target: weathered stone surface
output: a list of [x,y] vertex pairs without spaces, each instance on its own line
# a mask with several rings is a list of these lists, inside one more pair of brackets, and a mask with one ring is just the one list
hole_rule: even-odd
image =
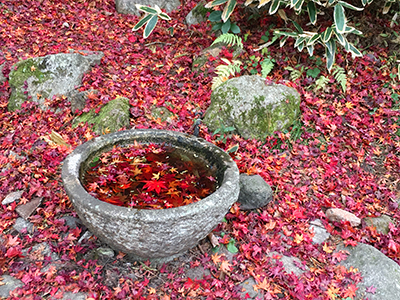
[[240,182],[239,180],[240,191],[238,201],[240,204],[240,209],[245,210],[257,209],[266,205],[272,200],[272,190],[271,188],[260,175],[253,175],[249,176],[246,174],[240,174]]
[[77,110],[82,110],[85,108],[87,99],[88,99],[88,95],[91,93],[97,94],[99,92],[96,90],[89,90],[85,91],[81,91],[81,92],[76,91],[72,91],[68,96],[68,98],[71,104],[71,112],[75,112]]
[[212,9],[209,9],[205,8],[206,1],[202,0],[203,1],[198,2],[196,6],[189,12],[185,19],[186,20],[186,24],[191,25],[198,24],[207,21],[207,16],[206,18],[207,13],[212,11]]
[[342,209],[336,208],[331,208],[326,211],[326,216],[331,222],[335,222],[346,221],[350,222],[351,226],[355,227],[360,225],[361,221],[361,219],[357,217],[353,214],[349,212]]
[[78,224],[82,224],[79,218],[78,218],[71,216],[63,216],[61,219],[65,220],[65,225],[66,225],[71,228],[74,229],[76,228]]
[[[400,266],[394,261],[389,258],[372,246],[360,243],[355,247],[338,247],[338,250],[345,250],[350,252],[350,255],[343,261],[339,263],[347,268],[353,267],[358,269],[363,277],[363,281],[358,285],[359,289],[356,293],[360,299],[366,297],[370,300],[387,300],[400,299]],[[372,287],[376,288],[375,294],[370,293],[366,293],[366,288]]]
[[42,198],[36,197],[32,199],[31,200],[31,201],[25,204],[21,205],[19,205],[16,209],[16,210],[19,215],[26,220],[27,220],[30,215],[35,211],[37,207],[41,204]]
[[310,227],[312,231],[313,229],[314,235],[314,236],[312,240],[312,243],[316,244],[320,244],[327,240],[330,236],[329,232],[326,230],[321,220],[317,219],[309,223],[311,224]]
[[54,95],[66,95],[80,85],[83,75],[91,69],[95,64],[99,64],[104,53],[98,52],[94,52],[87,55],[83,55],[79,53],[63,53],[32,58],[19,62],[12,67],[9,77],[9,81],[12,91],[9,101],[8,108],[11,112],[20,108],[22,103],[28,100],[38,102],[42,109],[46,108],[44,105],[45,98],[51,99]]
[[186,274],[187,278],[191,278],[193,280],[199,280],[211,274],[209,270],[208,269],[204,269],[204,267],[200,266],[192,268],[191,268],[186,271]]
[[285,129],[292,125],[295,120],[299,117],[300,109],[300,94],[294,89],[285,85],[277,84],[266,85],[264,79],[257,75],[251,76],[246,75],[230,79],[213,91],[211,98],[211,104],[207,110],[203,121],[211,131],[215,131],[222,123],[225,127],[230,126],[235,127],[237,133],[247,139],[256,139],[263,140],[269,135],[276,131]]
[[103,106],[98,115],[93,110],[87,113],[85,113],[79,116],[74,120],[74,124],[76,125],[81,122],[86,122],[94,125],[93,130],[98,134],[103,134],[108,133],[115,132],[124,127],[129,127],[130,121],[130,113],[129,111],[130,107],[129,103],[129,99],[123,97],[119,97],[113,100],[112,100]]
[[285,271],[289,274],[293,273],[297,276],[299,276],[305,272],[309,269],[307,266],[303,265],[302,261],[296,257],[290,256],[286,256],[274,251],[268,253],[268,256],[273,257],[280,257],[276,260],[281,261]]
[[28,232],[28,233],[32,233],[34,229],[33,225],[32,223],[27,221],[22,218],[17,218],[13,226],[13,229],[21,233]]
[[62,300],[86,300],[88,296],[88,294],[87,293],[77,292],[79,293],[65,292],[63,296]]
[[373,217],[368,217],[364,218],[364,220],[367,226],[375,227],[378,233],[388,234],[389,230],[389,224],[394,222],[392,220],[389,216],[385,215],[381,215],[383,216],[372,218]]
[[139,3],[139,4],[153,7],[157,4],[161,9],[165,9],[167,13],[168,12],[172,12],[172,11],[177,9],[180,5],[181,4],[179,0],[142,0],[138,2],[137,0],[115,0],[116,8],[116,9],[119,13],[126,14],[131,14],[140,15],[140,13],[134,5]]
[[4,298],[5,299],[9,298],[10,294],[11,291],[15,290],[15,289],[23,286],[23,282],[11,276],[7,275],[1,275],[2,280],[0,282],[0,298],[2,299]]
[[48,243],[44,242],[37,244],[32,247],[28,249],[23,249],[22,252],[23,255],[29,257],[33,260],[48,260],[45,258],[51,258],[52,262],[53,261],[59,260],[59,256],[56,253],[52,252],[50,247]]
[[[94,234],[114,249],[129,254],[132,259],[143,260],[150,259],[155,262],[159,260],[166,260],[178,256],[197,245],[199,241],[207,236],[217,224],[221,222],[233,203],[237,201],[239,190],[239,175],[237,166],[229,155],[214,145],[202,139],[178,132],[159,130],[126,130],[95,138],[78,147],[68,156],[63,165],[62,176],[65,189],[83,223]],[[81,167],[86,168],[94,156],[108,150],[117,144],[132,144],[134,140],[140,143],[158,143],[167,142],[176,149],[185,149],[184,155],[194,160],[200,159],[213,170],[220,186],[215,192],[200,201],[192,204],[171,209],[153,210],[141,210],[125,207],[115,206],[97,199],[89,195],[80,183]]]
[[100,247],[96,249],[96,252],[99,257],[113,258],[115,254],[113,249],[106,247]]
[[14,202],[20,199],[24,191],[15,191],[10,193],[3,199],[2,204],[2,205],[6,205]]
[[244,299],[255,299],[257,296],[260,300],[262,298],[262,294],[260,290],[255,291],[254,286],[258,284],[257,283],[255,279],[253,277],[249,277],[249,278],[239,284],[239,285],[242,289],[241,291],[241,295],[243,298]]
[[5,65],[5,63],[1,64],[0,65],[0,84],[1,84],[7,80],[8,79],[4,76],[3,72],[3,69]]

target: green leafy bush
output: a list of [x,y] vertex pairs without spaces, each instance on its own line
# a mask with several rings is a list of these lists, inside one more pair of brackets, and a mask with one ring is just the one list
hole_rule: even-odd
[[169,21],[171,19],[167,14],[162,12],[160,8],[159,8],[156,4],[154,8],[152,7],[136,4],[136,8],[141,11],[145,12],[145,14],[134,27],[134,28],[131,30],[136,31],[145,25],[146,25],[143,33],[143,37],[146,38],[149,36],[154,29],[157,23],[159,18]]
[[[317,17],[319,11],[333,12],[333,24],[323,30],[313,29],[316,31],[305,31],[299,24],[292,20],[293,29],[283,29],[274,31],[276,35],[281,37],[280,46],[283,47],[289,38],[295,39],[294,47],[300,51],[307,50],[310,56],[313,56],[315,44],[322,44],[325,48],[327,60],[326,65],[329,72],[334,65],[336,52],[338,44],[342,46],[345,50],[351,53],[353,57],[362,56],[362,53],[351,43],[347,39],[348,34],[362,35],[362,32],[349,25],[345,13],[346,9],[362,11],[366,5],[370,4],[373,0],[361,0],[363,7],[358,7],[341,0],[329,0],[325,1],[313,0],[247,0],[244,5],[253,5],[258,3],[258,8],[269,5],[268,11],[270,15],[277,13],[280,8],[290,7],[297,14],[306,13],[312,25],[317,25]],[[223,11],[219,12],[222,21],[225,22],[229,19],[237,4],[237,0],[215,0],[210,2],[205,6],[209,7],[224,6]],[[391,3],[396,0],[387,0]]]

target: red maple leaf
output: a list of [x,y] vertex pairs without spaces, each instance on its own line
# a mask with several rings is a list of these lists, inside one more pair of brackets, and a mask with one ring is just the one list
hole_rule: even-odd
[[163,189],[168,189],[168,188],[165,181],[157,180],[150,180],[146,181],[143,181],[147,183],[142,187],[145,189],[150,192],[150,191],[154,191],[158,194],[160,194],[162,188]]

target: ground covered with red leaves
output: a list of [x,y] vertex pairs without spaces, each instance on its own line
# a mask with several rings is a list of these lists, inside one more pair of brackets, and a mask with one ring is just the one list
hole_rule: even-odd
[[[301,93],[301,120],[289,132],[279,132],[264,141],[247,140],[235,135],[225,141],[217,141],[204,125],[200,125],[200,136],[227,150],[238,143],[239,148],[234,157],[241,172],[261,175],[274,189],[274,199],[267,207],[251,212],[243,212],[235,206],[215,232],[216,237],[224,233],[221,243],[227,243],[233,239],[239,251],[231,263],[207,251],[191,251],[189,264],[167,264],[158,269],[137,263],[128,265],[135,276],[125,276],[127,263],[122,253],[109,261],[100,262],[85,255],[102,243],[95,238],[79,244],[82,228],[70,229],[61,218],[75,213],[61,182],[61,164],[66,155],[76,147],[95,136],[88,125],[72,128],[71,121],[74,115],[67,100],[62,97],[48,101],[49,107],[59,107],[58,113],[40,110],[35,104],[25,104],[22,109],[12,113],[7,111],[7,102],[11,91],[7,81],[0,86],[0,200],[15,190],[24,190],[21,201],[0,207],[0,230],[3,240],[0,250],[0,274],[8,274],[22,280],[24,286],[14,291],[12,299],[60,298],[65,291],[84,292],[94,299],[238,299],[242,296],[239,283],[253,275],[256,279],[256,288],[268,299],[329,299],[354,298],[354,286],[360,279],[356,272],[336,265],[343,257],[332,250],[339,239],[349,246],[362,242],[373,245],[396,262],[400,263],[400,236],[398,226],[400,211],[397,204],[400,160],[398,78],[396,63],[387,43],[365,45],[365,56],[354,60],[341,50],[337,56],[337,64],[345,69],[348,77],[346,93],[324,69],[323,50],[317,48],[314,59],[296,51],[289,42],[284,48],[270,46],[270,54],[277,62],[268,79],[293,86]],[[12,65],[22,59],[64,52],[69,49],[103,51],[105,55],[100,64],[84,77],[80,90],[98,89],[99,93],[92,96],[85,110],[100,106],[118,96],[128,97],[132,106],[131,128],[157,128],[192,133],[196,113],[205,111],[210,103],[212,72],[196,75],[191,70],[193,58],[213,41],[210,23],[187,27],[183,18],[196,3],[188,2],[171,15],[172,22],[161,22],[147,40],[142,39],[141,32],[131,32],[139,17],[117,14],[113,1],[29,0],[20,1],[2,0],[0,7],[0,64],[6,63],[4,71],[6,77]],[[325,218],[324,211],[331,207],[342,208],[360,217],[389,215],[395,223],[385,235],[363,224],[353,229],[348,223],[332,224]],[[240,58],[252,65],[251,56],[260,57],[260,53],[254,51],[271,22],[283,27],[283,21],[275,17],[266,17],[256,22],[246,22],[246,13],[234,15],[246,36],[245,53]],[[31,234],[15,234],[11,229],[18,215],[14,209],[36,197],[43,198],[42,203],[30,219],[37,229]],[[63,268],[42,268],[49,263],[44,257],[22,257],[22,250],[46,241],[59,256]],[[301,276],[287,274],[276,260],[264,254],[272,250],[301,259],[310,269]],[[291,81],[287,66],[297,69],[317,68],[332,80],[322,90],[313,90],[315,79],[305,74],[295,81]],[[333,237],[322,245],[310,243],[313,235],[309,228],[309,221],[320,218]],[[150,112],[152,106],[164,106],[173,113],[172,121],[167,123],[153,117]],[[187,279],[184,275],[185,269],[201,265],[211,273],[200,280]],[[365,13],[363,20],[372,20],[367,27],[389,28],[389,20],[378,19]],[[70,147],[60,146],[47,141],[52,131],[59,133]],[[250,72],[248,67],[242,74]]]

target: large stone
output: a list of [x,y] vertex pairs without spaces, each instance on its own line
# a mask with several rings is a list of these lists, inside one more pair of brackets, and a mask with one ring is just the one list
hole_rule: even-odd
[[81,122],[86,123],[93,124],[93,130],[98,134],[103,134],[117,131],[122,128],[129,127],[130,123],[130,110],[129,99],[123,97],[119,97],[113,100],[112,100],[103,106],[97,115],[93,109],[89,113],[84,113],[76,118],[74,121],[74,126]]
[[[344,250],[349,251],[350,255],[341,264],[347,268],[353,267],[358,269],[363,277],[363,281],[358,285],[359,289],[357,292],[358,297],[364,297],[368,297],[369,300],[389,300],[400,299],[400,266],[394,261],[383,254],[378,250],[372,246],[360,243],[355,247],[339,247],[338,250]],[[371,290],[375,290],[375,293],[370,293]]]
[[285,129],[292,125],[295,120],[299,117],[300,109],[300,95],[295,89],[281,84],[275,84],[267,85],[264,79],[257,75],[252,76],[247,75],[230,79],[213,91],[211,98],[211,104],[206,113],[203,122],[213,131],[222,126],[233,126],[238,134],[247,139],[256,139],[263,140],[269,135],[276,131]]
[[249,176],[246,174],[240,174],[240,179],[239,183],[240,187],[240,191],[238,201],[242,210],[248,210],[255,209],[263,207],[269,203],[272,199],[272,189],[264,180],[260,175],[253,175]]
[[126,14],[131,14],[140,15],[141,12],[138,11],[135,5],[135,4],[139,4],[153,7],[157,4],[161,9],[165,9],[167,13],[172,12],[172,11],[177,9],[181,4],[179,0],[139,0],[141,1],[133,0],[115,0],[116,8],[119,13]]
[[12,67],[9,76],[9,81],[12,91],[8,105],[8,110],[13,111],[20,108],[22,103],[29,100],[37,102],[42,109],[47,109],[44,105],[45,98],[51,99],[54,95],[66,95],[74,90],[77,86],[81,85],[83,75],[91,69],[95,65],[100,63],[103,53],[99,52],[88,52],[87,55],[76,53],[63,53],[32,58],[19,62]]

